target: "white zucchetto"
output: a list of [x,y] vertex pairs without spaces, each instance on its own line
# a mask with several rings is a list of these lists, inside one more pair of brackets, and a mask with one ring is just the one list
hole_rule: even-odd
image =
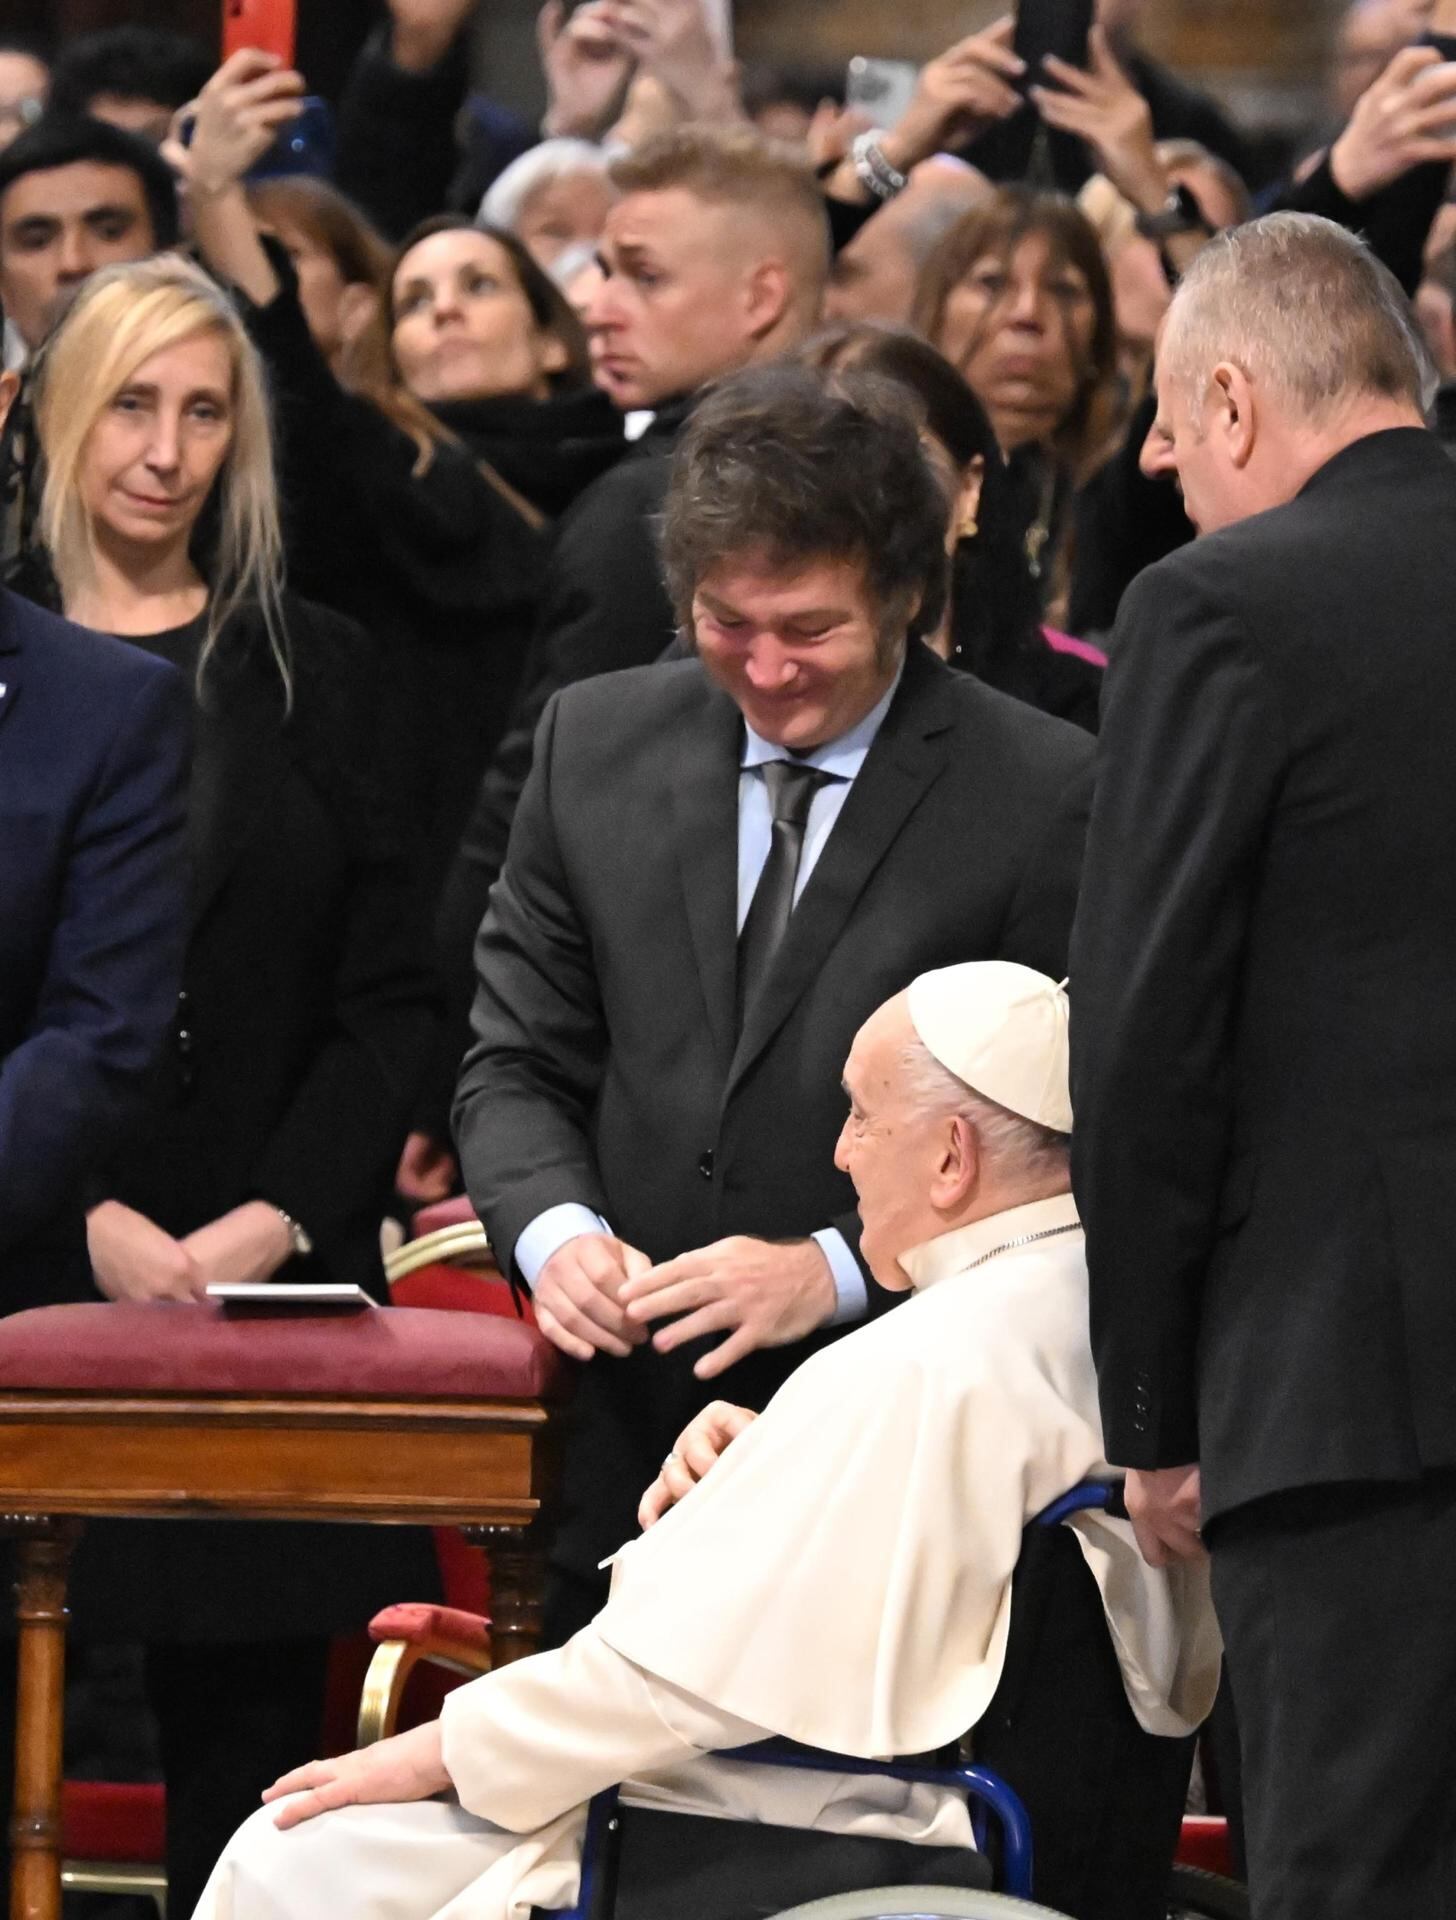
[[908,989],[908,1010],[917,1035],[931,1054],[949,1071],[975,1091],[1024,1118],[1062,1134],[1072,1131],[1068,1043],[1069,1003],[1065,988],[1039,972],[1015,963],[994,960],[952,966],[920,975]]

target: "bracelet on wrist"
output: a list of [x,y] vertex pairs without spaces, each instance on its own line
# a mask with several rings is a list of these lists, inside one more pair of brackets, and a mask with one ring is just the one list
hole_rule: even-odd
[[893,165],[884,154],[881,143],[886,130],[881,128],[867,131],[857,136],[851,145],[851,160],[857,177],[868,193],[879,202],[886,203],[903,191],[908,183],[908,176]]
[[291,1256],[306,1257],[313,1252],[313,1242],[311,1237],[298,1221],[284,1209],[275,1203],[269,1203],[282,1221],[289,1234]]

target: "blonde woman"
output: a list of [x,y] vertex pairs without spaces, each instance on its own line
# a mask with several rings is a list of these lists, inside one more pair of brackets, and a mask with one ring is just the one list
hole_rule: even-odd
[[[270,434],[260,363],[228,301],[201,271],[170,255],[96,275],[50,341],[35,416],[48,467],[40,519],[65,612],[179,667],[195,689],[191,922],[173,1036],[146,1123],[105,1173],[87,1222],[95,1284],[110,1299],[193,1299],[214,1280],[333,1279],[383,1292],[377,1234],[430,1021],[428,977],[419,964],[405,849],[378,791],[369,643],[358,629],[283,592]],[[168,1790],[173,1911],[188,1914],[222,1840],[306,1734],[316,1742],[327,1636],[361,1622],[423,1571],[372,1536],[281,1528],[135,1526],[94,1532],[78,1568],[78,1612],[92,1592],[108,1638],[146,1641]]]

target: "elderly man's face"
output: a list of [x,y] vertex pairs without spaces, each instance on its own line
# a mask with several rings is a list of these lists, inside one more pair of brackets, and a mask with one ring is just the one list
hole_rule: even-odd
[[542,185],[527,197],[516,220],[516,234],[539,265],[548,270],[570,247],[596,244],[600,238],[612,200],[612,190],[604,176],[586,172],[566,173]]
[[844,735],[869,713],[891,685],[903,657],[903,644],[886,647],[861,563],[827,558],[786,568],[773,566],[765,557],[749,555],[720,562],[700,580],[693,602],[693,626],[697,650],[710,677],[730,694],[755,734],[791,752],[808,752]]
[[927,1195],[944,1157],[952,1122],[917,1109],[906,1083],[905,1058],[916,1037],[903,993],[878,1010],[857,1034],[845,1067],[843,1083],[851,1108],[836,1148],[835,1163],[855,1184],[862,1226],[861,1252],[877,1282],[890,1290],[905,1290],[911,1283],[900,1265],[900,1256],[943,1231]]
[[141,180],[129,167],[85,161],[24,174],[0,195],[0,301],[29,349],[43,342],[86,280],[102,266],[147,258],[157,246]]
[[1192,407],[1181,383],[1171,379],[1160,365],[1157,376],[1158,411],[1142,452],[1140,467],[1147,478],[1174,478],[1182,495],[1187,516],[1199,534],[1208,534],[1247,517],[1264,502],[1251,503],[1242,484],[1242,471],[1230,457],[1226,438],[1203,422],[1195,422]]

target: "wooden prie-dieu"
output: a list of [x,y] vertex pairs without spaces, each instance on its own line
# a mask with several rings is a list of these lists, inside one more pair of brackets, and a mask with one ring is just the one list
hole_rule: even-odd
[[61,1768],[67,1566],[74,1541],[86,1517],[230,1517],[459,1526],[487,1549],[491,1565],[494,1661],[502,1664],[535,1651],[540,1628],[543,1571],[538,1521],[549,1484],[554,1406],[565,1396],[567,1368],[531,1325],[494,1316],[403,1308],[344,1315],[233,1316],[211,1305],[100,1303],[42,1308],[0,1319],[0,1529],[15,1537],[18,1676],[11,1920],[59,1920]]

